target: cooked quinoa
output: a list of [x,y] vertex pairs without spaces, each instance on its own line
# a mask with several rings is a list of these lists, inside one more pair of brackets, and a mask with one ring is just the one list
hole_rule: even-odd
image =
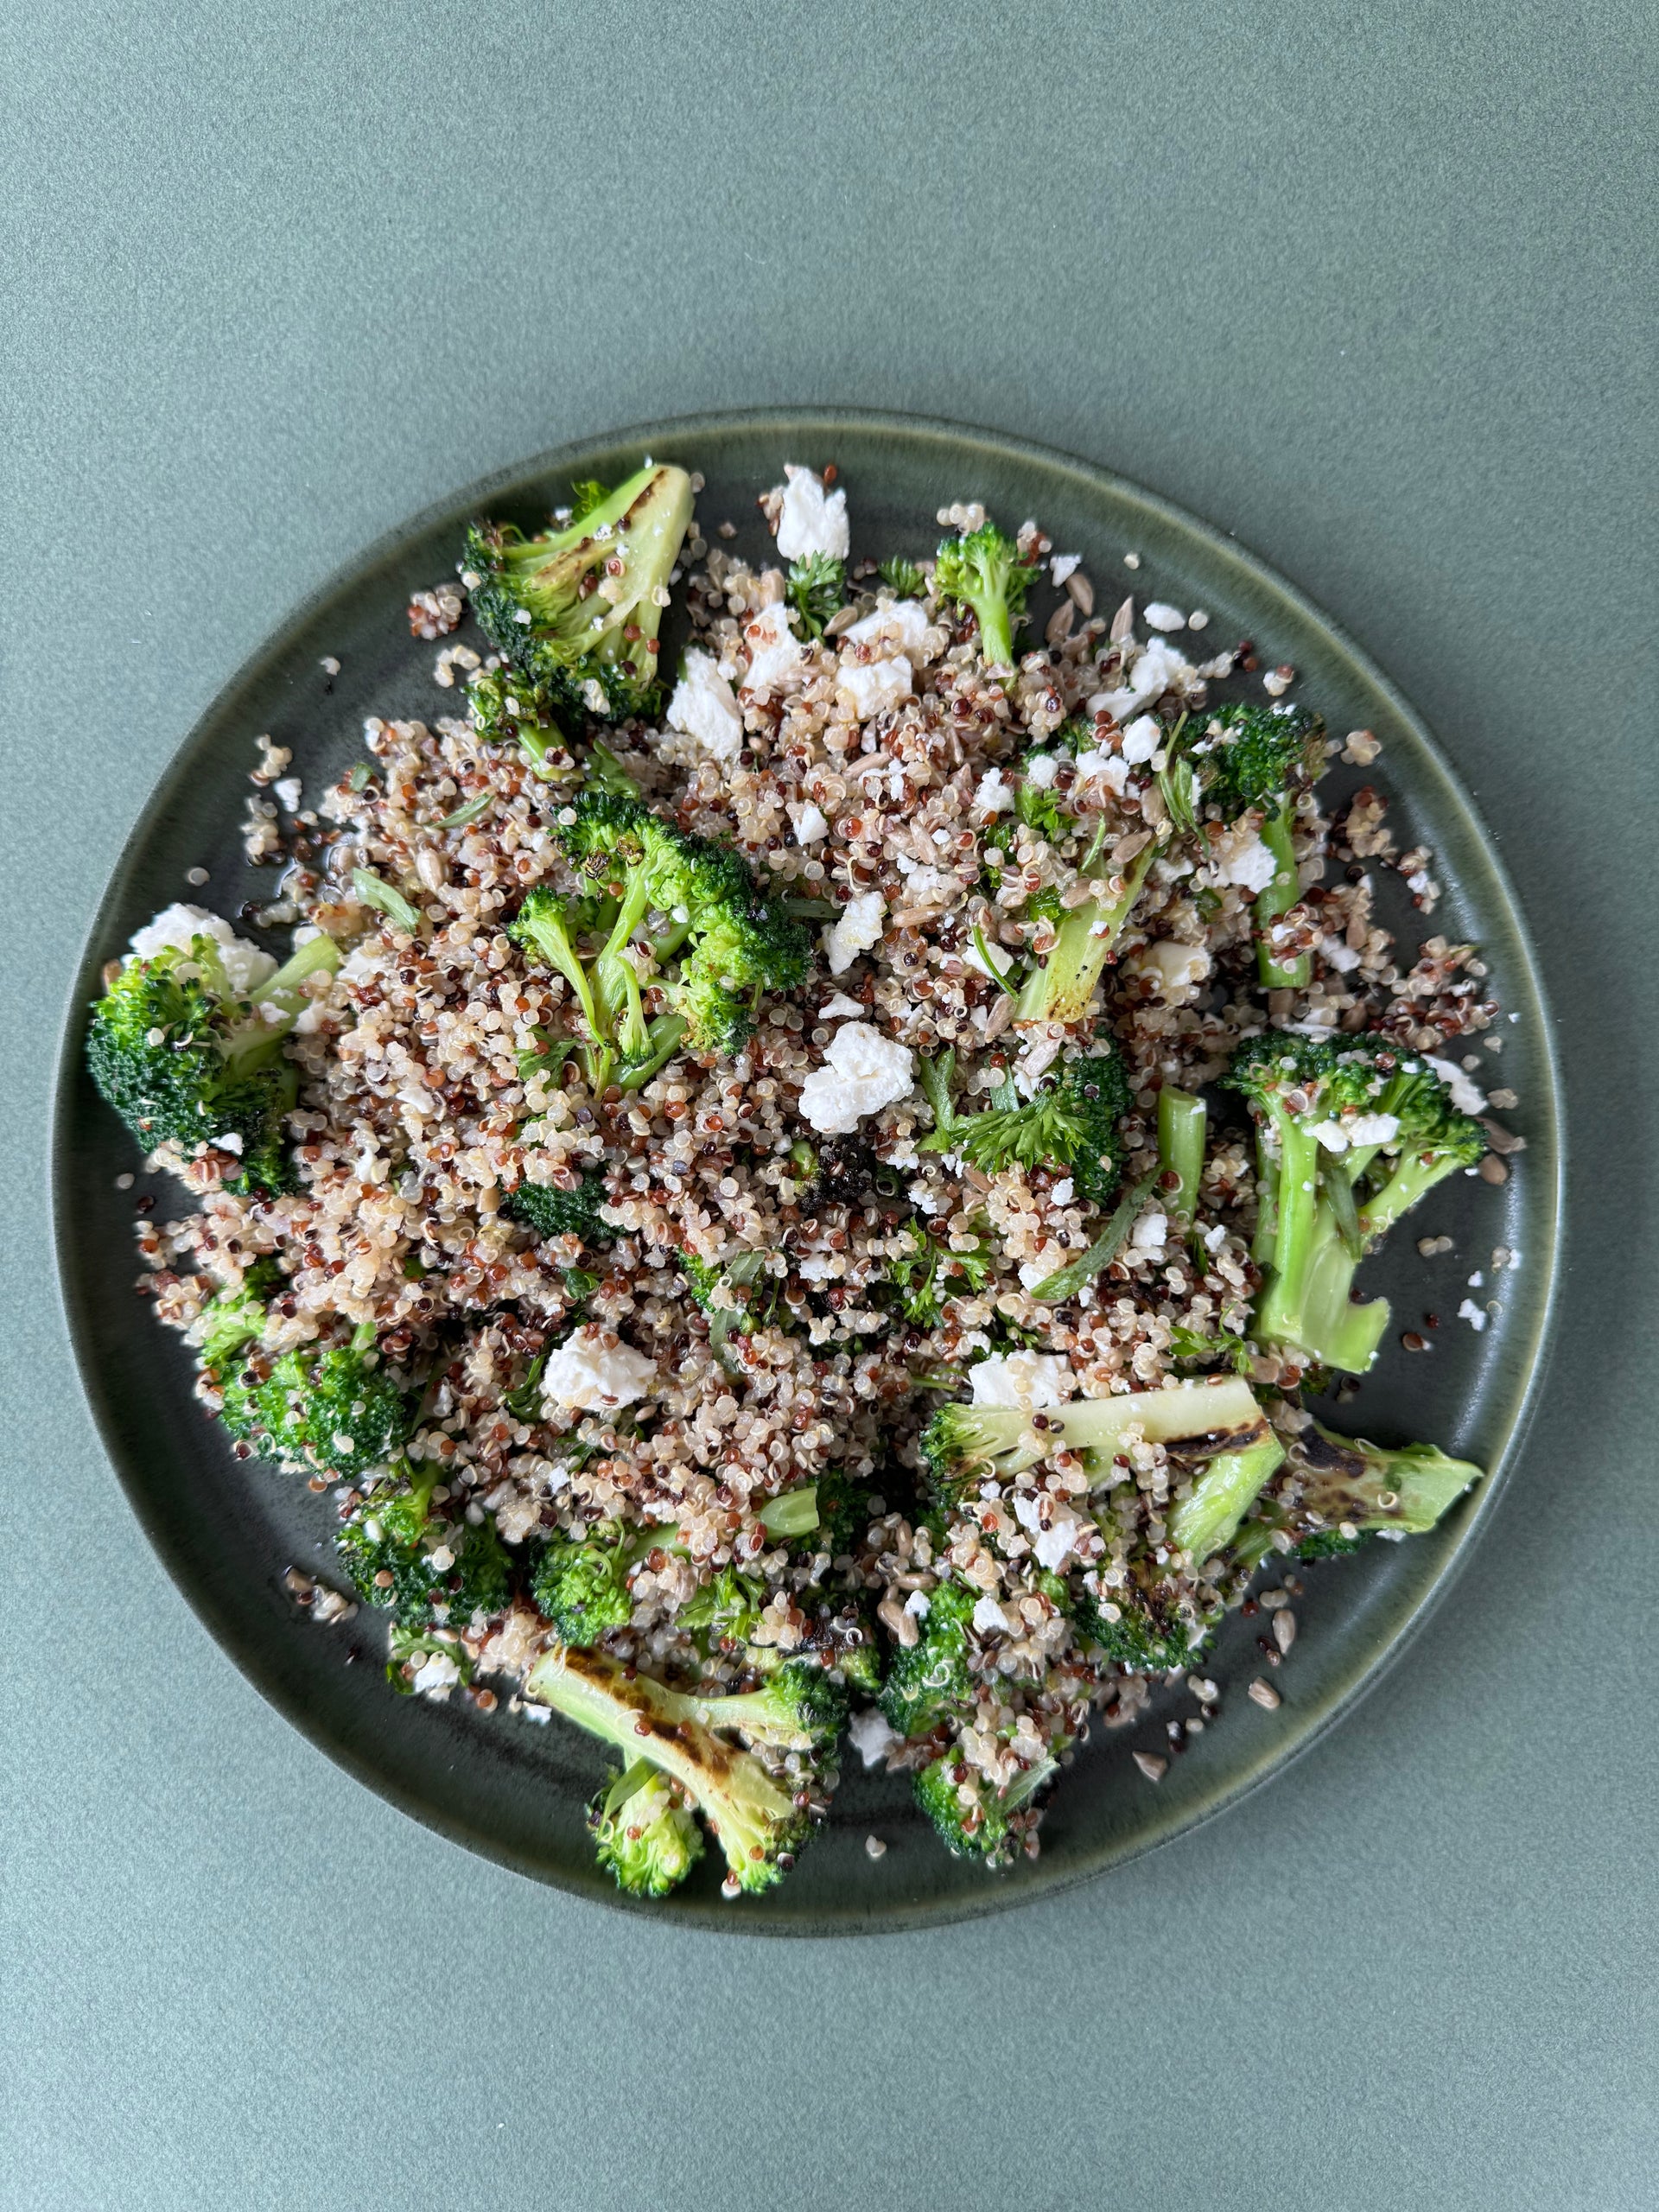
[[[1048,1409],[1242,1374],[1286,1438],[1304,1431],[1303,1361],[1253,1338],[1259,1172],[1247,1116],[1214,1116],[1192,1205],[1178,1219],[1157,1141],[1160,1093],[1211,1090],[1263,1029],[1452,1056],[1497,1015],[1475,950],[1433,935],[1408,966],[1373,910],[1378,871],[1395,870],[1425,916],[1439,897],[1427,850],[1396,850],[1382,796],[1367,785],[1328,815],[1311,779],[1287,815],[1297,880],[1271,928],[1271,957],[1305,983],[1263,987],[1258,899],[1273,871],[1260,810],[1175,822],[1164,771],[1177,733],[1228,700],[1283,701],[1297,682],[1199,609],[1101,603],[1084,567],[1027,521],[1014,546],[1060,594],[1012,665],[986,663],[982,626],[920,560],[911,575],[850,560],[847,499],[823,478],[794,468],[762,502],[779,559],[753,569],[693,518],[674,577],[690,638],[659,711],[607,720],[607,769],[678,836],[732,847],[807,935],[804,982],[760,993],[735,1051],[677,1049],[636,1087],[588,1084],[577,987],[511,931],[529,893],[592,893],[567,843],[595,734],[562,715],[527,741],[499,726],[529,687],[486,635],[467,629],[436,660],[432,720],[367,721],[363,760],[324,793],[302,793],[283,750],[262,739],[246,835],[250,858],[286,863],[264,919],[346,951],[297,986],[290,1188],[252,1188],[239,1142],[165,1141],[154,1156],[191,1193],[194,1211],[138,1225],[145,1294],[199,1345],[237,1294],[256,1291],[264,1318],[232,1362],[206,1352],[197,1392],[211,1411],[258,1389],[287,1355],[351,1347],[409,1409],[406,1435],[382,1464],[341,1463],[350,1434],[272,1445],[244,1420],[235,1454],[283,1457],[377,1542],[376,1503],[423,1484],[424,1629],[392,1647],[401,1687],[545,1718],[529,1675],[560,1640],[535,1594],[546,1548],[655,1531],[629,1562],[626,1618],[592,1639],[600,1657],[703,1699],[750,1688],[777,1662],[808,1657],[852,1690],[852,1742],[868,1764],[931,1770],[994,1858],[1037,1851],[1039,1808],[1019,1791],[1088,1735],[1141,1712],[1159,1674],[1116,1658],[1077,1619],[1111,1623],[1150,1574],[1203,1722],[1217,1707],[1201,1646],[1254,1562],[1183,1552],[1171,1529],[1202,1470],[1131,1427],[1109,1476],[1049,1428]],[[1079,1058],[1116,1052],[1127,1090],[1109,1189],[1061,1157],[982,1166],[939,1145],[925,1071],[950,1064],[959,1116],[1040,1102]],[[1023,1411],[1033,1464],[937,1503],[923,1440],[932,1414],[963,1392]],[[1138,864],[1145,878],[1084,1019],[1031,1020],[1019,991],[1079,908],[1118,899]],[[941,1590],[962,1594],[963,1694],[917,1733],[893,1727],[855,1651],[890,1669],[921,1644]],[[833,1553],[766,1510],[810,1484],[849,1491],[856,1506]],[[810,1817],[836,1783],[836,1751],[749,1743]],[[492,1529],[505,1558],[494,1602],[462,1618],[443,1578]],[[1325,1529],[1293,1459],[1266,1491],[1279,1553]],[[414,596],[413,634],[448,640],[480,584],[463,574]],[[822,635],[791,594],[791,568],[819,556],[839,573]],[[293,1582],[320,1621],[390,1595],[382,1584]],[[630,953],[647,1023],[675,1012],[674,963]],[[738,1575],[747,1597],[741,1634],[709,1630],[709,1601]],[[1325,739],[1325,753],[1368,769],[1377,741],[1363,730]],[[960,538],[986,524],[969,502],[940,511]],[[1294,1615],[1274,1611],[1274,1664],[1291,1649]],[[1079,1268],[1116,1217],[1112,1257]],[[1071,1295],[1037,1294],[1071,1268]]]

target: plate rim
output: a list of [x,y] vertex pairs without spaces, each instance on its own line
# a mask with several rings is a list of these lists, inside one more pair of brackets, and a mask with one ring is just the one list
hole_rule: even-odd
[[[705,411],[597,431],[541,450],[429,501],[333,568],[237,665],[168,752],[111,865],[74,969],[52,1076],[49,1192],[57,1299],[86,1409],[129,1507],[169,1579],[210,1637],[270,1707],[339,1767],[425,1828],[543,1885],[618,1911],[647,1914],[672,1928],[801,1939],[905,1933],[1054,1899],[1212,1821],[1284,1772],[1360,1704],[1415,1642],[1465,1570],[1522,1452],[1554,1357],[1563,1266],[1567,1128],[1555,1022],[1526,914],[1503,859],[1462,779],[1419,711],[1370,653],[1304,591],[1235,535],[1109,467],[1060,448],[982,425],[893,410],[783,405]],[[80,1071],[83,1012],[120,885],[157,827],[176,768],[245,691],[275,667],[326,607],[421,536],[467,511],[621,445],[652,448],[683,437],[758,432],[832,439],[842,429],[961,449],[974,445],[1010,462],[1060,471],[1204,545],[1206,553],[1271,591],[1344,653],[1407,728],[1440,783],[1442,799],[1480,834],[1487,868],[1508,912],[1524,985],[1540,1011],[1541,1084],[1530,1105],[1533,1193],[1547,1244],[1548,1277],[1536,1306],[1502,1446],[1462,1515],[1452,1550],[1401,1626],[1344,1681],[1296,1714],[1290,1735],[1275,1738],[1197,1808],[1180,1808],[1038,1885],[1013,1891],[990,1878],[981,1891],[850,1912],[826,1905],[787,1918],[735,1913],[728,1904],[639,1901],[505,1846],[416,1796],[321,1722],[265,1664],[251,1624],[195,1580],[179,1541],[118,1444],[73,1285],[69,1128]]]

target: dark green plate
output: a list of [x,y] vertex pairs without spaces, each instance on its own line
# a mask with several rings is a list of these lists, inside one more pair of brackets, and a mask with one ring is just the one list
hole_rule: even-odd
[[[180,749],[129,842],[99,912],[69,1015],[58,1088],[54,1193],[61,1283],[87,1395],[133,1509],[168,1567],[212,1633],[277,1708],[347,1770],[442,1834],[531,1875],[613,1905],[724,1929],[813,1935],[901,1928],[997,1910],[1083,1881],[1214,1814],[1285,1764],[1369,1688],[1452,1580],[1490,1512],[1526,1417],[1545,1344],[1554,1273],[1561,1153],[1548,1020],[1518,907],[1482,825],[1433,741],[1396,690],[1305,600],[1228,539],[1111,474],[1012,440],[938,423],[866,415],[779,413],[685,420],[550,453],[416,518],[319,592],[229,684]],[[765,1898],[722,1903],[712,1853],[688,1889],[662,1904],[629,1906],[594,1868],[581,1814],[605,1754],[573,1730],[393,1696],[382,1677],[383,1626],[365,1616],[332,1631],[311,1625],[283,1589],[285,1567],[329,1566],[329,1503],[266,1468],[238,1465],[191,1397],[189,1356],[133,1294],[132,1198],[114,1189],[136,1151],[81,1071],[80,1027],[102,964],[156,909],[192,897],[231,915],[270,882],[242,863],[239,835],[257,733],[288,745],[313,797],[357,752],[368,713],[435,718],[461,704],[431,681],[435,646],[410,640],[403,613],[409,594],[454,573],[462,522],[482,506],[530,520],[562,498],[573,477],[620,475],[646,451],[704,474],[703,526],[735,522],[738,550],[759,555],[767,543],[753,501],[790,461],[839,465],[859,555],[930,550],[942,505],[978,498],[1007,525],[1037,515],[1059,549],[1081,552],[1106,612],[1122,589],[1211,611],[1210,650],[1248,634],[1267,666],[1287,660],[1335,732],[1369,726],[1384,744],[1371,779],[1393,797],[1399,842],[1429,843],[1446,894],[1428,928],[1482,944],[1505,1020],[1502,1076],[1524,1099],[1527,1150],[1503,1190],[1457,1179],[1429,1201],[1421,1226],[1456,1236],[1458,1256],[1425,1266],[1406,1236],[1369,1271],[1408,1327],[1432,1304],[1445,1317],[1428,1357],[1389,1349],[1352,1414],[1382,1440],[1421,1435],[1492,1471],[1434,1535],[1310,1571],[1295,1651],[1274,1677],[1284,1702],[1268,1713],[1243,1694],[1262,1664],[1250,1622],[1230,1621],[1212,1659],[1227,1709],[1154,1787],[1132,1764],[1133,1748],[1162,1748],[1162,1719],[1191,1701],[1161,1695],[1137,1730],[1095,1735],[1054,1796],[1039,1859],[995,1875],[950,1859],[911,1806],[906,1785],[849,1763],[830,1822],[787,1883]],[[1495,1287],[1502,1309],[1481,1337],[1453,1318],[1466,1275],[1502,1242],[1525,1255]],[[1402,899],[1388,920],[1413,939],[1427,931]],[[184,880],[196,865],[212,871],[200,892]],[[872,1833],[889,1847],[875,1862],[864,1847]]]

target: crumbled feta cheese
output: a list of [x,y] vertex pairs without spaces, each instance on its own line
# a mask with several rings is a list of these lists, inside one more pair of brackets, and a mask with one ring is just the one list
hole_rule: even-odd
[[1325,964],[1338,973],[1349,973],[1360,964],[1361,954],[1348,945],[1344,938],[1327,933],[1322,938],[1320,946],[1321,956]]
[[1167,690],[1184,695],[1197,674],[1191,664],[1160,637],[1155,637],[1145,645],[1122,686],[1094,696],[1089,702],[1090,713],[1109,712],[1122,722],[1125,716],[1154,702]]
[[[1128,766],[1119,754],[1097,748],[1090,748],[1076,757],[1075,766],[1079,778],[1086,781],[1097,779],[1105,783],[1116,796],[1123,797],[1128,783]],[[1011,793],[1008,803],[1014,804]]]
[[1345,1124],[1348,1141],[1354,1146],[1389,1144],[1399,1135],[1400,1122],[1397,1116],[1382,1113],[1371,1113],[1357,1116]]
[[871,1707],[855,1714],[849,1723],[849,1735],[866,1769],[873,1768],[900,1738],[877,1707]]
[[1461,1303],[1458,1310],[1459,1318],[1465,1319],[1477,1333],[1483,1332],[1487,1323],[1488,1316],[1484,1310],[1470,1299],[1465,1298]]
[[1477,1270],[1468,1279],[1468,1287],[1471,1288],[1483,1287],[1484,1284],[1484,1271]]
[[1128,971],[1153,982],[1166,1003],[1176,1004],[1185,999],[1210,976],[1211,962],[1205,948],[1163,939],[1143,947],[1124,963]]
[[1334,1154],[1339,1154],[1348,1149],[1349,1139],[1348,1132],[1338,1123],[1330,1119],[1313,1126],[1311,1134],[1325,1150]]
[[821,809],[813,802],[792,804],[787,808],[798,844],[804,846],[821,841],[828,833],[830,824]]
[[1026,782],[1038,789],[1052,788],[1058,772],[1059,762],[1054,755],[1044,753],[1037,753],[1028,756],[1022,766]]
[[1477,1116],[1484,1110],[1487,1103],[1485,1096],[1455,1064],[1446,1059],[1425,1054],[1426,1064],[1448,1085],[1452,1105],[1458,1111]]
[[272,786],[274,795],[282,807],[289,813],[298,813],[302,792],[302,779],[296,774],[279,779]]
[[692,647],[686,652],[683,670],[667,708],[666,719],[670,727],[691,737],[713,760],[728,761],[735,759],[741,748],[743,735],[742,718],[735,696],[712,655]]
[[1210,863],[1220,882],[1236,885],[1257,894],[1271,883],[1278,868],[1274,857],[1248,819],[1226,830],[1209,846]]
[[1057,588],[1063,587],[1070,576],[1075,573],[1081,565],[1081,556],[1075,554],[1054,555],[1050,564],[1052,579]]
[[1134,1249],[1149,1251],[1160,1251],[1165,1248],[1167,1236],[1167,1219],[1164,1214],[1154,1212],[1144,1215],[1137,1221],[1131,1234],[1131,1244]]
[[825,925],[822,939],[826,963],[832,977],[843,974],[861,953],[878,944],[883,933],[886,902],[880,892],[874,891],[856,896],[843,907],[834,924]]
[[762,609],[746,626],[745,636],[751,654],[747,684],[751,690],[766,690],[786,685],[798,672],[804,657],[801,644],[792,632],[793,609],[785,601]]
[[840,688],[850,696],[860,720],[868,720],[893,708],[913,694],[913,673],[911,662],[901,654],[885,659],[862,664],[844,659],[840,665],[837,679]]
[[1065,1206],[1071,1204],[1075,1195],[1073,1178],[1066,1175],[1053,1185],[1050,1194],[1052,1203],[1057,1205]]
[[818,1011],[820,1019],[829,1019],[840,1017],[861,1018],[866,1010],[861,1001],[845,993],[837,992],[821,1006]]
[[860,1121],[908,1094],[913,1087],[913,1055],[910,1049],[863,1022],[847,1022],[837,1032],[826,1053],[826,1065],[808,1076],[800,1093],[801,1116],[823,1135],[849,1134]]
[[1144,608],[1144,620],[1150,627],[1161,632],[1175,632],[1185,627],[1185,618],[1180,610],[1166,602],[1152,601]]
[[134,933],[129,942],[133,953],[146,959],[168,948],[188,951],[195,937],[207,937],[219,948],[219,957],[233,992],[245,998],[276,972],[277,963],[269,954],[236,934],[225,919],[196,906],[176,902],[164,909]]
[[906,1599],[904,1611],[914,1618],[925,1618],[931,1609],[931,1599],[925,1591],[918,1589],[911,1592]]
[[974,1630],[982,1635],[999,1631],[1007,1632],[1010,1626],[1007,1615],[998,1602],[988,1594],[976,1600],[972,1618]]
[[412,1677],[412,1688],[418,1694],[444,1696],[461,1679],[456,1662],[446,1653],[437,1652],[428,1656]]
[[1008,1355],[991,1355],[967,1370],[975,1404],[1021,1408],[1027,1410],[1041,1410],[1064,1403],[1076,1395],[1076,1379],[1069,1363],[1064,1357],[1022,1351]]
[[1212,1254],[1218,1252],[1225,1241],[1226,1230],[1224,1224],[1217,1224],[1205,1234],[1202,1240],[1206,1249]]
[[849,550],[849,531],[845,490],[827,493],[823,480],[808,468],[787,463],[776,537],[778,552],[784,559],[793,560],[820,554],[844,561]]
[[1032,1537],[1032,1549],[1040,1566],[1051,1572],[1057,1571],[1074,1548],[1084,1525],[1067,1508],[1052,1505],[1052,1517],[1046,1529],[1042,1524],[1039,1498],[1032,1493],[1017,1493],[1013,1501],[1015,1517]]
[[1130,766],[1141,766],[1151,760],[1163,741],[1165,733],[1158,722],[1150,715],[1141,715],[1132,721],[1123,732],[1121,750],[1122,759]]
[[550,1355],[541,1380],[543,1400],[550,1408],[607,1412],[647,1397],[655,1383],[658,1370],[652,1360],[623,1343],[607,1349],[603,1341],[607,1332],[591,1323],[581,1329]]
[[1012,810],[1016,804],[1016,794],[1003,779],[1001,769],[994,766],[980,779],[975,793],[975,808],[976,812],[1002,814]]
[[930,626],[925,607],[914,599],[881,603],[874,612],[850,626],[843,634],[845,643],[872,645],[888,641],[913,661],[925,658],[926,632]]

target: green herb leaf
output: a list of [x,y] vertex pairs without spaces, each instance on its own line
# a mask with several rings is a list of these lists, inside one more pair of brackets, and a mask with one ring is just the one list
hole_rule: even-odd
[[1039,1303],[1058,1305],[1071,1299],[1116,1258],[1127,1240],[1146,1198],[1158,1180],[1160,1171],[1154,1167],[1129,1189],[1115,1211],[1101,1236],[1078,1259],[1037,1285],[1031,1294]]
[[411,936],[417,934],[420,927],[420,917],[416,909],[400,893],[370,871],[357,868],[353,873],[353,884],[357,895],[364,904],[382,912],[399,927]]

